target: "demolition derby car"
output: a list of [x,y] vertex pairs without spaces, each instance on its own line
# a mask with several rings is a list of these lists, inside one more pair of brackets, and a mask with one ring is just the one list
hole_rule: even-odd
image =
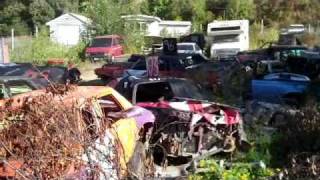
[[171,171],[165,176],[179,176],[187,174],[191,167],[196,168],[196,164],[200,160],[221,152],[233,152],[237,146],[244,142],[246,138],[242,125],[242,118],[238,109],[233,107],[217,103],[210,102],[205,100],[204,93],[200,93],[200,89],[190,81],[185,79],[171,78],[164,78],[155,80],[143,79],[138,79],[133,77],[129,77],[119,82],[116,89],[127,98],[131,100],[133,103],[152,111],[156,118],[153,127],[152,135],[146,139],[148,145],[149,153],[151,153],[154,160],[155,166],[163,170],[161,167],[172,166],[176,174]]
[[142,150],[134,150],[138,143],[138,135],[139,129],[135,118],[129,117],[123,117],[119,119],[112,118],[108,113],[124,111],[130,111],[133,107],[131,103],[111,88],[105,87],[55,87],[54,89],[38,90],[14,96],[10,99],[0,100],[0,117],[1,121],[0,136],[1,141],[0,152],[0,178],[29,179],[119,179],[129,176],[129,171],[137,175],[133,165],[130,165],[132,159],[136,156],[135,153]]

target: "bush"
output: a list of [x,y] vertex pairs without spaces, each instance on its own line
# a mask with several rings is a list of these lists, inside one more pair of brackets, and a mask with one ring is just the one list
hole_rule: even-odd
[[263,34],[261,34],[260,24],[254,23],[254,24],[250,26],[250,49],[255,49],[259,48],[265,44],[266,43],[270,42],[274,42],[278,40],[279,32],[277,27],[265,27]]
[[125,38],[124,42],[125,48],[125,52],[129,54],[140,53],[141,53],[145,45],[146,44],[144,38],[144,34],[141,32],[136,30],[128,29],[130,28],[125,28],[124,34],[125,32],[124,38]]
[[87,45],[81,41],[78,45],[72,47],[68,47],[51,41],[47,31],[41,31],[38,36],[33,38],[30,40],[23,40],[19,41],[19,42],[14,50],[10,52],[10,58],[13,62],[26,63],[32,63],[40,65],[43,65],[47,63],[48,59],[62,59],[66,62],[78,63],[82,59],[84,58],[84,49]]

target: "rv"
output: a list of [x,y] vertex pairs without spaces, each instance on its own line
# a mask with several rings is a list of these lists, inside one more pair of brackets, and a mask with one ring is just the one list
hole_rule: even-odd
[[240,51],[244,51],[249,49],[249,20],[230,20],[228,21],[214,21],[208,24],[207,30],[207,34],[210,45],[211,43],[210,50],[210,56],[212,59],[216,59],[220,60],[225,59],[233,59],[229,57],[234,57]]

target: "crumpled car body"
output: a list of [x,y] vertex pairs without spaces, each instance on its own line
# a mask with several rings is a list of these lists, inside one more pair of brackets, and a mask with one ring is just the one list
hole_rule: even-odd
[[[220,152],[231,152],[235,150],[236,146],[246,140],[242,125],[242,118],[238,109],[230,106],[207,101],[208,97],[195,85],[188,80],[176,78],[163,78],[156,80],[130,78],[122,80],[117,86],[116,89],[135,104],[152,111],[156,118],[153,127],[151,137],[146,138],[155,164],[160,167],[172,166],[179,172],[185,172],[179,175],[187,174],[187,168],[200,160]],[[160,174],[164,174],[162,169]]]
[[237,148],[235,147],[243,142],[241,141],[246,141],[246,137],[243,131],[242,122],[242,118],[239,111],[235,108],[223,105],[193,100],[188,101],[172,102],[165,101],[156,103],[152,102],[138,103],[137,105],[145,108],[153,112],[156,117],[156,120],[153,127],[153,132],[149,142],[150,151],[153,153],[154,162],[156,166],[163,167],[174,166],[182,173],[178,176],[188,174],[187,168],[189,168],[203,159],[207,158],[212,155],[223,152],[227,153],[232,152]]

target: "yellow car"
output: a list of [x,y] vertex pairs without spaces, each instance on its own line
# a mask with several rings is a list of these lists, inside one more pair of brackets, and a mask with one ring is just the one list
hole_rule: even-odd
[[[85,152],[79,158],[88,163],[95,163],[95,165],[100,166],[101,173],[109,173],[109,177],[120,175],[122,177],[128,173],[127,165],[135,153],[135,148],[139,138],[139,130],[135,118],[129,118],[113,119],[109,118],[111,125],[103,131],[103,135],[99,137],[92,144],[86,148]],[[0,120],[1,118],[1,112],[8,111],[13,111],[22,107],[26,101],[43,95],[52,97],[53,101],[59,103],[63,103],[67,108],[75,105],[83,112],[85,108],[88,108],[88,101],[91,114],[91,119],[98,118],[98,123],[108,118],[108,112],[118,112],[125,111],[133,107],[132,104],[117,92],[110,87],[76,86],[59,95],[53,95],[54,93],[43,90],[37,90],[22,94],[17,95],[9,99],[0,100]],[[12,165],[0,164],[0,177],[16,177],[18,169],[23,166],[23,162],[18,163],[16,158],[12,162],[19,167],[12,167]],[[70,179],[86,178],[86,175],[79,175],[81,170],[73,168],[69,168],[65,175]],[[120,172],[116,172],[112,173],[116,168],[113,167],[116,160],[113,162],[108,162],[106,156],[111,157],[115,156],[120,166]],[[6,129],[10,128],[10,124],[4,127]],[[86,121],[83,115],[81,117],[83,121]],[[102,123],[96,126],[103,125],[105,124]],[[100,142],[104,142],[103,146]],[[84,167],[85,171],[88,167]],[[6,166],[2,168],[1,166]]]

